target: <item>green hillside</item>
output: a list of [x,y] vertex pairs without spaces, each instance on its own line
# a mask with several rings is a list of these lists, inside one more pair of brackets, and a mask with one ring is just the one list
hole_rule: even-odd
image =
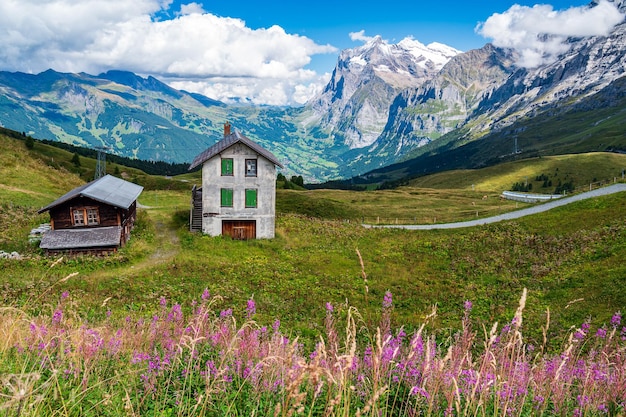
[[[527,311],[528,335],[537,338],[548,306],[556,334],[590,316],[603,323],[626,305],[624,286],[626,245],[626,209],[624,195],[615,195],[559,208],[539,216],[479,228],[448,231],[367,230],[359,225],[363,217],[420,217],[414,213],[421,210],[428,222],[447,217],[456,221],[474,215],[478,205],[493,205],[490,210],[499,212],[515,209],[515,203],[498,201],[497,191],[526,170],[530,175],[587,164],[590,176],[604,173],[604,155],[580,155],[527,161],[463,174],[463,184],[451,180],[461,173],[440,174],[399,190],[355,192],[325,190],[307,191],[281,190],[278,194],[277,239],[241,242],[188,233],[187,226],[190,182],[164,180],[129,171],[128,175],[152,184],[140,197],[139,221],[130,244],[117,255],[103,259],[65,259],[51,268],[54,259],[43,258],[37,247],[26,244],[27,228],[43,220],[34,211],[84,180],[66,168],[52,166],[52,155],[46,160],[38,146],[29,151],[22,141],[2,136],[2,174],[2,237],[0,250],[19,250],[27,257],[24,261],[0,260],[4,283],[1,292],[6,303],[35,313],[49,311],[50,306],[29,303],[44,293],[56,298],[61,291],[69,291],[80,315],[95,321],[108,309],[116,316],[147,313],[157,305],[161,296],[182,303],[192,302],[206,287],[226,305],[243,305],[252,296],[263,312],[258,319],[266,324],[279,317],[286,327],[310,340],[320,330],[326,301],[342,307],[357,306],[367,324],[375,322],[384,291],[392,291],[396,303],[392,323],[410,328],[419,324],[434,304],[440,311],[435,325],[442,331],[458,326],[458,314],[465,300],[474,300],[476,316],[485,321],[504,320],[510,315],[524,286],[530,291]],[[69,160],[72,154],[57,153],[54,164]],[[170,185],[174,181],[179,185],[170,189],[158,188],[160,184]],[[77,272],[77,277],[63,281],[64,277]],[[94,163],[86,160],[80,166],[87,167]]]
[[[599,182],[611,182],[624,179],[621,171],[626,170],[626,154],[600,152],[598,153],[588,153],[541,157],[512,162],[508,162],[486,168],[473,170],[452,170],[414,179],[409,182],[410,186],[427,188],[450,189],[471,189],[500,192],[508,189],[516,182],[527,182],[533,184],[532,190],[541,193],[552,193],[559,181],[565,182],[570,181],[581,190],[588,188],[590,184],[597,186]],[[551,182],[550,186],[542,186],[546,179]]]

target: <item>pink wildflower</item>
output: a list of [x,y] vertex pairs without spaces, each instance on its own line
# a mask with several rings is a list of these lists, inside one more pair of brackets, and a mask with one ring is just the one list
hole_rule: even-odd
[[246,310],[248,318],[251,318],[256,312],[256,306],[255,302],[252,298],[247,301],[247,305]]
[[393,301],[392,299],[392,295],[390,291],[386,291],[386,292],[383,299],[383,307],[384,309],[388,309],[392,307]]
[[621,323],[621,312],[617,312],[612,316],[611,320],[611,324],[614,328],[618,327]]

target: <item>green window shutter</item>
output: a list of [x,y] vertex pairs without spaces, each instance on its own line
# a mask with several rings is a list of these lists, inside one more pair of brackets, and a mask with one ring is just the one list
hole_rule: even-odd
[[232,176],[234,171],[233,168],[233,159],[231,158],[224,158],[222,159],[221,160],[221,175],[224,176]]
[[221,191],[221,206],[224,207],[233,207],[233,190],[231,189],[222,188]]
[[257,190],[255,189],[246,189],[245,192],[245,206],[248,208],[256,208],[257,206]]

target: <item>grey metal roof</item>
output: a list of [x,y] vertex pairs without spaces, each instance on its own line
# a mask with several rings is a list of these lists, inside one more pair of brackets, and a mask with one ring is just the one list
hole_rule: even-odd
[[283,166],[275,155],[270,152],[248,138],[238,131],[236,131],[226,136],[221,140],[210,147],[197,156],[192,162],[189,168],[191,170],[196,167],[227,149],[235,144],[240,142],[253,150],[278,166],[283,168]]
[[47,206],[39,210],[40,213],[47,211],[54,207],[77,197],[87,197],[97,201],[121,208],[128,209],[132,203],[136,200],[143,190],[143,187],[110,175],[107,175],[84,185],[76,188],[67,193]]
[[40,248],[53,250],[104,247],[119,246],[121,237],[122,228],[119,226],[112,226],[108,227],[71,229],[49,230],[43,236],[40,244]]

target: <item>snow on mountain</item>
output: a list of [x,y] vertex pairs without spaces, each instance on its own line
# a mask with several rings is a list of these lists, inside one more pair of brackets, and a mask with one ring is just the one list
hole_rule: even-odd
[[391,156],[398,158],[412,149],[423,146],[456,129],[464,124],[481,101],[494,89],[503,84],[514,70],[511,54],[488,43],[484,47],[456,55],[445,64],[438,74],[418,87],[405,89],[399,93],[392,103],[387,124],[384,130],[374,143],[367,149],[370,164],[376,166],[384,166]]
[[437,74],[448,61],[462,52],[437,42],[427,46],[414,39],[406,38],[396,44],[390,44],[377,35],[359,48],[342,50],[337,65],[327,86],[320,94],[308,102],[303,124],[310,126],[316,126],[334,140],[337,145],[345,145],[352,149],[365,147],[371,145],[383,131],[389,115],[389,108],[396,95],[404,89],[418,87]]
[[[499,129],[509,125],[522,118],[547,108],[558,106],[561,100],[567,99],[571,104],[597,93],[615,80],[626,75],[626,20],[614,27],[609,36],[594,36],[568,39],[569,49],[554,62],[531,69],[519,69],[514,73],[498,88],[493,91],[480,105],[476,111],[475,118],[482,123],[475,123],[473,130]],[[626,15],[626,0],[613,2]]]
[[[498,48],[491,44],[465,53],[439,43],[423,44],[411,37],[392,45],[378,36],[359,47],[342,51],[332,76],[324,90],[301,108],[255,108],[251,106],[231,106],[200,96],[173,89],[151,77],[145,78],[123,71],[113,71],[97,76],[57,73],[51,70],[37,75],[0,72],[0,125],[41,137],[88,146],[110,146],[120,155],[175,162],[187,160],[194,151],[220,135],[219,127],[225,118],[248,132],[283,158],[290,173],[304,175],[308,182],[354,176],[419,154],[421,145],[429,144],[428,153],[437,148],[437,141],[444,135],[445,149],[516,129],[518,123],[542,115],[550,117],[575,107],[593,111],[609,106],[613,96],[623,97],[624,82],[614,82],[626,79],[626,22],[622,21],[606,36],[578,36],[567,39],[566,51],[534,69],[519,66],[515,49]],[[613,0],[614,5],[626,16],[626,0]]]
[[[405,50],[415,51],[422,59],[422,69],[435,64],[437,57],[451,56],[437,73],[416,86],[410,86],[400,91],[391,103],[387,124],[377,139],[362,151],[363,155],[347,164],[357,165],[384,166],[393,158],[401,159],[403,155],[459,128],[463,128],[463,141],[475,140],[545,111],[562,111],[598,93],[619,78],[626,76],[626,21],[622,21],[605,36],[582,36],[569,38],[564,52],[553,61],[534,68],[525,68],[516,65],[518,53],[515,49],[498,48],[488,43],[482,48],[455,55],[445,45],[439,48],[440,53],[430,57],[420,43],[402,41]],[[626,0],[617,0],[613,2],[622,13],[626,15]],[[385,69],[379,64],[375,69],[383,80]],[[585,100],[587,108],[592,103],[602,107],[600,102]],[[427,48],[434,51],[438,48],[431,44]],[[587,7],[596,7],[594,2]],[[401,73],[397,68],[395,74]]]

